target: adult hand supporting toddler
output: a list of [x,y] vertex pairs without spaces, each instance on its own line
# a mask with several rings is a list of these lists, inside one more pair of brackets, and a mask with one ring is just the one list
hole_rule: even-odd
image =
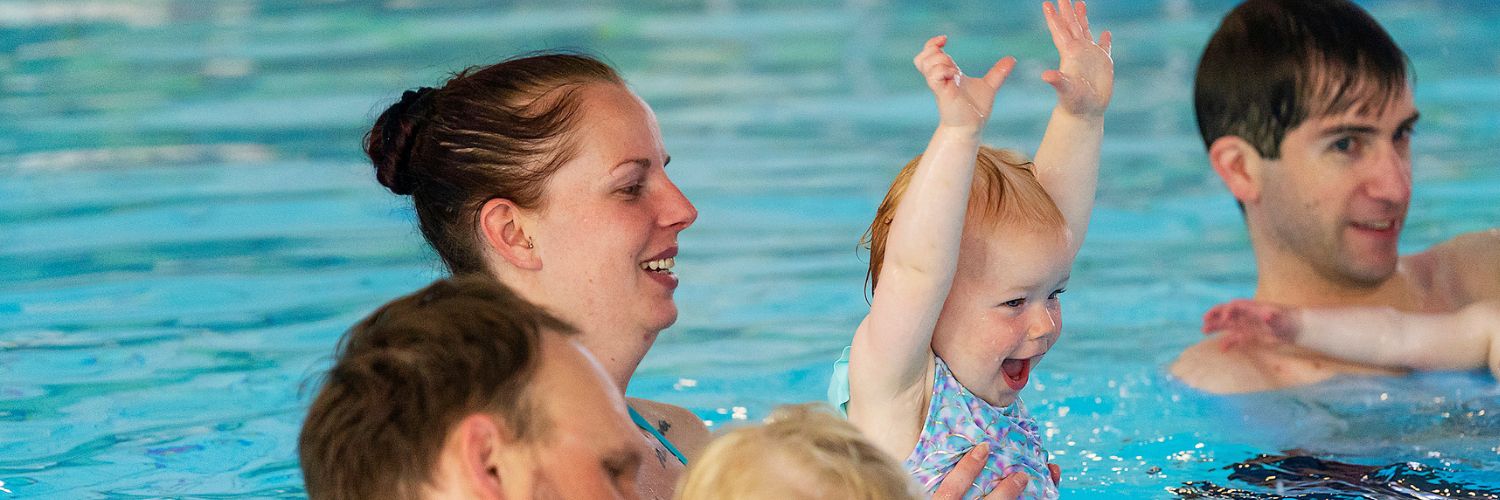
[[[932,496],[932,500],[961,500],[982,471],[990,452],[989,443],[983,443],[969,450],[947,475]],[[985,500],[1016,500],[1024,490],[1030,479],[1026,473],[1014,473],[1005,477],[990,494],[985,496]],[[1060,467],[1051,463],[1047,465],[1053,484],[1060,484]]]

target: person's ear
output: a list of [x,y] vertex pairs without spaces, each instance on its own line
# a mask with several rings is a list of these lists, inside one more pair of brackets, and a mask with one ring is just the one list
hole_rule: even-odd
[[1263,169],[1265,161],[1253,145],[1239,136],[1224,136],[1214,141],[1210,146],[1208,152],[1209,160],[1214,170],[1220,177],[1233,196],[1242,203],[1248,204],[1257,201],[1260,195]]
[[455,431],[460,433],[461,454],[463,473],[470,486],[469,490],[480,498],[501,500],[505,498],[503,485],[507,477],[502,451],[513,448],[515,444],[509,438],[510,434],[498,420],[490,416],[476,413],[466,417],[455,427]]
[[536,270],[541,268],[542,263],[535,246],[533,238],[527,231],[528,221],[524,218],[521,210],[513,201],[502,198],[494,198],[484,203],[479,210],[479,230],[487,246],[513,265],[521,269]]

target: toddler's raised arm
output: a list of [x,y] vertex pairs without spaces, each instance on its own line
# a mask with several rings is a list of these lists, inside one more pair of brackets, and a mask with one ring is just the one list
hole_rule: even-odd
[[1103,126],[1103,115],[1112,97],[1113,81],[1113,62],[1110,54],[1112,35],[1106,30],[1095,43],[1091,32],[1085,3],[1059,0],[1056,4],[1043,3],[1044,16],[1060,57],[1059,69],[1045,71],[1041,77],[1057,91],[1058,101],[1035,157],[1037,177],[1063,215],[1072,234],[1071,249],[1076,253],[1083,241],[1088,225],[1096,190]]
[[[996,63],[983,78],[963,77],[953,60],[942,50],[948,38],[941,36],[930,39],[914,61],[936,98],[941,121],[922,157],[891,220],[882,266],[869,314],[855,332],[850,362],[850,419],[868,433],[875,427],[892,425],[892,418],[911,420],[923,417],[907,404],[896,404],[916,384],[924,380],[922,369],[929,367],[931,335],[952,283],[981,136],[997,91],[1015,64],[1009,56]],[[873,439],[884,446],[877,434]]]

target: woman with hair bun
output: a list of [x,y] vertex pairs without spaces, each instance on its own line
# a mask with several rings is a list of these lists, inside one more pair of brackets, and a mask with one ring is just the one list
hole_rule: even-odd
[[[485,273],[580,329],[579,341],[596,357],[623,393],[636,368],[661,331],[675,322],[678,312],[672,296],[679,280],[671,270],[678,250],[677,235],[693,223],[698,213],[664,171],[669,159],[653,112],[608,65],[588,56],[563,52],[528,55],[460,72],[440,87],[408,91],[378,118],[364,144],[380,182],[395,194],[411,196],[423,235],[454,275]],[[709,440],[704,423],[689,411],[669,404],[628,398],[630,415],[656,453],[646,459],[640,477],[643,497],[668,498],[687,461]]]

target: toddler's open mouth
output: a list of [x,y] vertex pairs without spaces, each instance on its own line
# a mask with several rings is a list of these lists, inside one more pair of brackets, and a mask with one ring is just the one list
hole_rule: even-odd
[[1007,386],[1014,391],[1019,391],[1024,388],[1028,381],[1030,372],[1035,360],[1041,356],[1022,359],[1005,359],[1002,363],[1001,367]]

